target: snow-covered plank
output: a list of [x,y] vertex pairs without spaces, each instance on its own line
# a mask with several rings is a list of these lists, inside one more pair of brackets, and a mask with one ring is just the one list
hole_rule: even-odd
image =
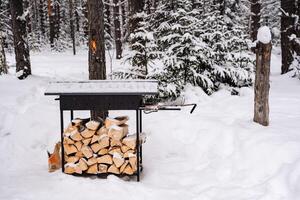
[[155,80],[91,80],[89,81],[77,81],[63,82],[50,82],[45,92],[45,95],[86,95],[90,94],[97,95],[112,95],[116,94],[121,95],[138,95],[157,94],[157,90],[158,82]]

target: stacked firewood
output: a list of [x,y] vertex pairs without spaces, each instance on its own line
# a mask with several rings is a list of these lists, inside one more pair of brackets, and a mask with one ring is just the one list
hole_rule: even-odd
[[64,140],[63,140],[65,164],[65,173],[72,174],[105,174],[107,173],[133,175],[137,170],[136,139],[136,135],[128,135],[128,126],[126,123],[129,117],[120,117],[116,118],[108,118],[104,121],[104,125],[100,128],[100,122],[94,121],[90,121],[86,123],[80,119],[73,120],[72,122],[64,132]]

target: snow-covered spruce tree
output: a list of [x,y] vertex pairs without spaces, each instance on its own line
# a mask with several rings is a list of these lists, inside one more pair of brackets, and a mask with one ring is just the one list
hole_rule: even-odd
[[7,66],[5,54],[4,49],[2,37],[2,33],[0,30],[0,75],[5,74],[7,74],[8,70],[7,71]]
[[132,77],[145,79],[148,75],[149,69],[148,69],[153,63],[152,61],[158,57],[157,46],[154,40],[153,33],[149,29],[149,22],[148,22],[149,16],[144,12],[135,15],[142,20],[138,24],[134,32],[130,34],[129,39],[129,43],[130,53],[124,56],[125,61],[129,62],[132,67],[130,69],[130,73]]

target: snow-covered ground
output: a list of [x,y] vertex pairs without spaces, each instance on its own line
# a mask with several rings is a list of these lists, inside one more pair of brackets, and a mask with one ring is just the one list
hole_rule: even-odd
[[[88,79],[87,54],[83,50],[76,56],[72,56],[70,52],[59,54],[47,52],[32,54],[31,58],[33,75],[26,80],[20,81],[14,75],[15,68],[10,68],[10,75],[0,76],[0,199],[5,200],[13,200],[107,199],[147,199],[151,200],[160,199],[181,200],[185,199],[214,200],[284,200],[300,200],[300,80],[289,78],[289,75],[280,76],[280,56],[274,53],[272,57],[272,67],[270,101],[270,127],[263,127],[253,122],[253,89],[249,88],[242,89],[239,96],[231,96],[227,90],[222,90],[211,96],[207,96],[199,89],[191,87],[186,88],[186,101],[198,103],[198,107],[192,115],[187,108],[179,112],[159,112],[144,116],[144,129],[148,134],[147,142],[144,146],[144,169],[141,182],[127,181],[111,175],[106,179],[76,177],[63,174],[59,171],[48,174],[46,149],[52,150],[55,142],[59,140],[59,120],[58,103],[51,97],[43,95],[48,82],[55,80],[77,80]],[[113,111],[112,115],[127,114],[133,119],[135,114],[126,111],[118,113]],[[9,64],[13,65],[14,61],[12,55],[8,55]],[[89,113],[74,113],[79,117],[85,116]],[[134,120],[131,120],[130,125],[134,130]],[[70,119],[67,115],[65,120]]]

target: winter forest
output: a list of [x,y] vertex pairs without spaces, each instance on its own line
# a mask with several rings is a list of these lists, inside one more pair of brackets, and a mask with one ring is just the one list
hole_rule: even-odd
[[[112,199],[207,199],[211,200],[224,199],[295,200],[300,199],[300,57],[300,0],[0,0],[0,157],[3,162],[0,166],[0,199],[93,199],[97,198]],[[54,144],[60,140],[59,103],[44,94],[50,82],[67,81],[110,80],[119,81],[136,80],[156,80],[158,84],[156,97],[145,97],[147,102],[160,102],[148,112],[144,111],[143,126],[148,140],[143,146],[143,169],[140,183],[136,183],[131,179],[110,175],[105,179],[93,179],[64,175],[60,170],[48,174],[46,151],[53,150]],[[81,111],[75,115],[79,118],[103,119],[123,115],[129,116],[129,134],[135,132],[135,114],[128,111],[93,110],[89,112]],[[129,156],[123,159],[118,171],[130,165],[134,169]],[[193,114],[188,113],[191,105],[198,104]],[[180,111],[168,110],[168,106],[181,107]],[[100,167],[111,167],[98,163],[96,172],[100,172]],[[93,165],[88,158],[86,162],[89,170]],[[138,155],[139,143],[137,138],[135,147]],[[67,160],[71,156],[60,153]],[[81,163],[77,159],[73,164]],[[109,143],[113,146],[111,137]],[[117,165],[113,159],[112,165]]]

